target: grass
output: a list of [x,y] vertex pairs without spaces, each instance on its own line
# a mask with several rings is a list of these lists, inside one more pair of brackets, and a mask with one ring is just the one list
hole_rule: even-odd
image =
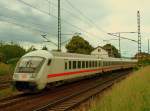
[[11,66],[3,63],[0,63],[0,76],[2,76],[6,74],[10,74],[12,69],[11,70]]
[[99,100],[98,101],[96,104],[92,105],[93,107],[89,110],[92,111],[150,111],[150,66],[148,66],[136,72],[123,81],[113,86],[112,90],[110,90],[107,92],[105,92],[104,96]]
[[0,91],[0,99],[2,99],[16,94],[18,92],[16,90],[11,87],[1,90]]

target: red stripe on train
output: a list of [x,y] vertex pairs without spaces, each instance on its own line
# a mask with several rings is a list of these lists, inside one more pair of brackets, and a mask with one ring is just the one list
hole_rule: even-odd
[[93,69],[91,70],[83,70],[71,72],[67,72],[55,74],[48,74],[48,78],[60,76],[71,75],[78,74],[86,72],[94,72],[99,70],[103,70],[101,69]]

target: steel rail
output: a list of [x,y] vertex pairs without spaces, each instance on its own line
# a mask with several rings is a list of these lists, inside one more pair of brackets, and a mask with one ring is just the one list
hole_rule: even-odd
[[[120,73],[118,77],[118,75],[112,78],[108,78],[110,79],[104,81],[104,82],[99,81],[96,85],[91,86],[85,89],[79,91],[75,91],[78,93],[72,93],[74,94],[61,98],[60,98],[52,102],[51,100],[48,104],[45,104],[45,105],[38,108],[32,111],[48,111],[46,110],[51,111],[66,111],[70,109],[78,104],[94,95],[109,87],[117,80],[121,78],[119,77],[123,77],[124,73],[123,75],[121,74],[120,76]],[[125,75],[129,73],[128,72],[126,73],[125,74]]]

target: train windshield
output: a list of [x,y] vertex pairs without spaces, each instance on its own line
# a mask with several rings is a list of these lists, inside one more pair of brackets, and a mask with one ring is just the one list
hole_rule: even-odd
[[20,73],[37,73],[40,69],[42,65],[43,64],[45,59],[41,57],[24,57],[26,58],[22,58],[19,62],[18,64],[15,72]]

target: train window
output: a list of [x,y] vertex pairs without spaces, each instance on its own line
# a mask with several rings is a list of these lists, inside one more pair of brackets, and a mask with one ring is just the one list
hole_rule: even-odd
[[73,61],[73,69],[76,69],[76,61]]
[[89,61],[89,66],[91,69],[92,64],[91,66],[91,61]]
[[78,68],[81,68],[81,61],[78,61]]
[[47,65],[50,65],[51,63],[51,59],[49,59]]
[[15,72],[20,73],[37,73],[41,68],[45,60],[44,58],[40,57],[25,57],[21,59],[17,65]]
[[71,69],[71,61],[69,61],[69,69]]
[[86,63],[86,68],[88,68],[88,64],[89,65],[87,60]]
[[110,62],[110,65],[112,65],[112,62]]
[[95,67],[97,67],[97,61],[95,61]]
[[65,62],[65,70],[67,70],[67,62]]
[[85,61],[82,61],[82,68],[85,68]]
[[99,60],[99,68],[101,66],[101,62]]
[[106,62],[103,62],[103,66],[106,66]]
[[94,67],[94,61],[92,61],[92,67]]
[[107,66],[107,62],[105,62],[105,66]]

